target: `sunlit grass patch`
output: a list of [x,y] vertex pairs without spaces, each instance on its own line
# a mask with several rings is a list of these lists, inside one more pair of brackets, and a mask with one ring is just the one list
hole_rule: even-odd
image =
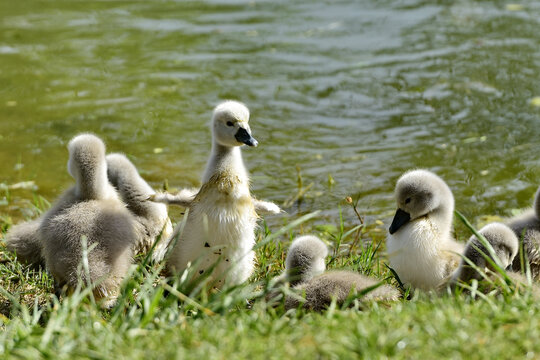
[[[316,313],[300,309],[286,311],[281,302],[268,303],[267,296],[273,289],[272,280],[283,271],[286,252],[293,238],[301,234],[315,233],[334,250],[326,261],[329,269],[347,269],[377,278],[384,283],[398,285],[384,258],[384,229],[377,231],[382,225],[360,222],[346,225],[343,220],[323,226],[313,221],[314,214],[309,214],[277,230],[263,223],[257,234],[257,270],[248,284],[212,291],[207,287],[190,285],[188,279],[167,279],[162,275],[163,265],[150,263],[147,256],[139,255],[122,287],[117,304],[111,310],[103,310],[91,300],[92,292],[81,288],[59,301],[53,294],[53,281],[45,270],[32,270],[18,263],[13,255],[1,247],[0,280],[2,305],[0,319],[3,331],[0,335],[0,354],[25,358],[159,358],[248,358],[252,359],[285,358],[348,358],[356,356],[370,358],[389,357],[492,357],[504,352],[505,356],[534,355],[540,353],[540,347],[534,339],[540,331],[540,309],[533,290],[525,286],[515,287],[503,277],[493,281],[504,281],[507,287],[503,292],[496,286],[494,291],[482,291],[483,282],[472,283],[467,289],[435,295],[418,293],[394,303],[362,303],[353,299],[342,306],[331,304],[328,310]],[[352,211],[347,206],[341,211]]]

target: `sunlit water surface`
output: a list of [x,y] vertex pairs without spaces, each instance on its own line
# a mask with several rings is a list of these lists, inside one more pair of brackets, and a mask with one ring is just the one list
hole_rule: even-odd
[[[0,213],[17,221],[28,216],[28,206],[38,194],[51,201],[72,182],[66,170],[66,144],[73,135],[87,130],[105,139],[109,150],[127,153],[151,184],[159,188],[166,179],[171,186],[197,186],[210,150],[209,123],[212,107],[225,98],[244,101],[252,111],[251,127],[261,146],[243,150],[245,161],[252,175],[254,195],[281,203],[297,191],[297,167],[301,173],[304,186],[314,183],[303,202],[286,209],[289,214],[271,218],[269,223],[280,224],[282,219],[319,209],[323,211],[318,221],[337,223],[339,206],[347,195],[360,199],[358,208],[372,220],[380,219],[388,224],[394,210],[392,190],[400,173],[415,167],[429,168],[443,177],[454,191],[457,208],[473,219],[485,214],[510,215],[512,209],[529,206],[540,181],[540,107],[533,106],[540,93],[540,3],[524,1],[518,6],[499,1],[268,1],[227,1],[158,1],[140,2],[112,1],[0,1],[0,182],[9,185],[24,181],[35,181],[37,191],[13,190],[0,203]],[[344,219],[351,224],[355,218],[350,208],[344,208]]]

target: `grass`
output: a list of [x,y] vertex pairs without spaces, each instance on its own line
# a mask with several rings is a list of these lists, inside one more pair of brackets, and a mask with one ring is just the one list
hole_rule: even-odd
[[[391,304],[356,304],[356,308],[342,309],[334,304],[325,312],[315,313],[298,310],[285,311],[282,305],[271,306],[265,302],[267,283],[283,270],[284,254],[292,238],[301,233],[316,233],[334,247],[328,261],[328,268],[347,268],[398,285],[387,266],[383,254],[385,232],[377,225],[365,223],[355,203],[348,199],[344,210],[358,215],[358,225],[345,226],[343,220],[334,226],[321,226],[314,223],[312,214],[292,222],[280,229],[270,229],[264,222],[258,232],[257,271],[249,284],[214,293],[178,281],[175,285],[160,276],[161,266],[148,264],[142,256],[133,267],[116,307],[110,310],[101,310],[92,300],[89,290],[80,289],[60,302],[53,295],[53,281],[44,270],[32,270],[19,264],[14,256],[1,247],[0,279],[0,353],[3,357],[72,359],[77,358],[105,359],[110,358],[218,358],[278,359],[287,358],[305,359],[382,358],[388,357],[403,358],[483,358],[540,357],[540,304],[529,290],[494,291],[486,295],[474,292],[474,282],[471,294],[414,294],[410,299]],[[10,219],[4,215],[0,228],[3,235],[10,226]]]

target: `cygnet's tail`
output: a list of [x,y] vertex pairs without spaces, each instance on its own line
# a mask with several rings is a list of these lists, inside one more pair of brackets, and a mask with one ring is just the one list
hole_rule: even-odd
[[8,251],[16,252],[18,260],[22,263],[36,267],[45,265],[45,262],[41,252],[42,250],[42,246],[39,229],[41,223],[41,219],[37,219],[13,226],[6,235],[5,240]]

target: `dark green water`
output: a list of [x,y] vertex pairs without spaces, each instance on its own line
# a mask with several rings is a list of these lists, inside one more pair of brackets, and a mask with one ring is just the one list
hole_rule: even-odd
[[[540,3],[525,1],[518,7],[501,1],[247,1],[176,2],[172,1],[0,1],[0,183],[11,184],[32,179],[39,187],[35,193],[51,200],[72,182],[66,171],[67,141],[78,132],[91,131],[104,138],[110,151],[125,151],[154,186],[160,186],[166,178],[172,186],[197,186],[210,149],[209,121],[212,107],[221,100],[231,98],[245,102],[252,111],[251,127],[261,146],[243,152],[253,178],[253,192],[259,197],[281,202],[296,191],[296,165],[300,166],[305,184],[315,182],[302,206],[288,209],[290,214],[322,209],[326,218],[338,218],[338,205],[346,195],[360,196],[359,208],[372,218],[388,222],[394,207],[392,192],[396,178],[405,170],[417,167],[430,168],[445,178],[455,193],[458,208],[471,218],[484,214],[510,214],[510,209],[529,206],[540,181],[540,108],[531,104],[531,99],[540,95]],[[20,208],[32,200],[32,191],[12,190],[9,202],[0,204],[0,214],[19,219],[26,215]],[[355,219],[352,211],[346,210],[345,219]],[[329,173],[337,183],[329,188]]]

